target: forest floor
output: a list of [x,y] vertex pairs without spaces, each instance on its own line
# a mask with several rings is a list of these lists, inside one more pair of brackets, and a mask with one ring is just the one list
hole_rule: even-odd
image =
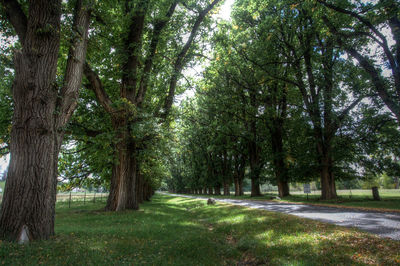
[[33,242],[27,245],[22,245],[0,242],[0,264],[11,265],[141,265],[356,265],[378,264],[383,265],[400,265],[400,242],[382,238],[353,229],[346,228],[285,214],[218,203],[214,205],[207,205],[205,200],[186,198],[156,194],[151,201],[143,204],[140,211],[125,211],[116,213],[102,211],[104,203],[97,202],[93,204],[74,204],[70,209],[66,203],[57,203],[56,218],[56,236],[50,240]]

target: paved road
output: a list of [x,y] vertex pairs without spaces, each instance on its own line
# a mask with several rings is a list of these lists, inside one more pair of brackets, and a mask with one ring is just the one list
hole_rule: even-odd
[[[253,208],[290,214],[305,218],[311,219],[347,227],[354,227],[385,238],[389,238],[400,241],[400,213],[386,213],[370,211],[365,211],[354,209],[327,207],[297,204],[283,203],[268,201],[254,201],[230,199],[216,199],[216,201]],[[205,199],[204,197],[200,197],[174,194],[169,195],[173,195],[192,198]]]

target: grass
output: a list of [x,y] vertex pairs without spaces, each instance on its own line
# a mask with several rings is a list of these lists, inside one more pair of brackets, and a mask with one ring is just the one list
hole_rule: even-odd
[[[349,190],[338,190],[338,199],[332,200],[320,200],[320,192],[309,194],[307,200],[307,195],[302,192],[291,192],[291,196],[286,197],[280,200],[273,199],[274,201],[283,202],[289,202],[309,204],[319,204],[341,206],[369,209],[386,210],[390,211],[391,210],[400,211],[400,190],[380,190],[381,201],[374,201],[372,198],[372,194],[371,190],[353,190],[350,195]],[[243,196],[236,197],[232,195],[230,196],[220,196],[212,195],[212,197],[219,198],[244,199],[249,200],[270,200],[278,195],[276,192],[268,192],[259,197],[250,197],[250,193],[247,193]],[[198,195],[204,197],[210,197],[207,195]]]
[[204,200],[199,200],[161,195],[156,195],[151,202],[143,204],[141,211],[128,211],[113,213],[100,210],[103,206],[99,203],[84,205],[75,204],[69,209],[66,203],[57,203],[56,226],[56,236],[48,241],[39,241],[26,245],[21,245],[2,242],[0,246],[0,264],[11,265],[35,265],[39,264],[54,265],[266,265],[357,265],[376,264],[395,265],[400,263],[400,242],[384,239],[354,230],[283,214],[251,209],[224,204],[206,205]]

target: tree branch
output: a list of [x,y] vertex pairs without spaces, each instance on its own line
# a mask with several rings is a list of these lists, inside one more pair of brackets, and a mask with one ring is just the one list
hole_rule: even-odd
[[98,101],[109,114],[113,114],[117,111],[112,107],[112,102],[104,89],[101,81],[98,75],[91,68],[88,63],[85,63],[84,68],[84,73],[86,77],[89,81],[89,88],[95,92],[96,97]]
[[23,47],[24,45],[27,28],[27,16],[26,16],[17,0],[1,0],[0,4],[1,3],[5,11],[5,13],[10,23],[11,23],[15,30],[17,34],[22,45]]
[[147,58],[146,58],[142,76],[139,87],[136,97],[135,102],[139,105],[141,105],[146,93],[148,85],[148,81],[153,63],[153,60],[156,53],[158,42],[159,44],[160,36],[162,31],[165,27],[172,16],[178,3],[179,2],[175,1],[171,5],[165,17],[156,22],[154,27],[152,40],[151,41]]
[[170,111],[170,109],[173,103],[178,77],[181,72],[184,65],[187,53],[196,36],[200,26],[206,16],[212,8],[222,0],[213,0],[205,9],[200,12],[192,28],[191,32],[187,41],[178,55],[174,65],[174,68],[172,76],[170,80],[169,86],[169,90],[163,107],[163,111],[161,115],[160,114],[161,118],[166,119]]
[[73,26],[73,36],[69,50],[69,52],[63,86],[61,89],[59,97],[61,103],[59,103],[60,113],[58,122],[58,126],[61,127],[65,125],[73,113],[76,107],[80,89],[82,82],[83,71],[87,48],[89,23],[90,25],[91,9],[89,6],[84,6],[82,0],[78,0],[76,3]]
[[[140,61],[139,56],[141,55],[140,51],[142,47],[142,40],[144,25],[145,16],[149,0],[140,0],[133,15],[130,26],[127,40],[125,41],[125,45],[124,49],[128,56],[124,65],[123,66],[123,70],[121,90],[121,97],[125,97],[132,102],[134,102],[136,94],[137,80],[137,70]],[[128,15],[131,9],[127,8],[127,13]],[[127,0],[126,4],[130,1]]]

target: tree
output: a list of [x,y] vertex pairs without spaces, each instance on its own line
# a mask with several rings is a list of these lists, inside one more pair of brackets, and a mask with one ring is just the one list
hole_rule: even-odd
[[[98,58],[97,48],[94,54],[90,54],[88,62],[85,66],[85,75],[88,81],[88,86],[95,94],[97,100],[110,117],[113,133],[117,141],[114,145],[114,163],[112,169],[110,191],[106,209],[113,211],[139,208],[137,197],[137,184],[141,182],[136,174],[141,167],[138,161],[137,150],[141,140],[135,139],[135,129],[141,123],[153,122],[155,127],[167,120],[172,106],[176,89],[182,70],[192,57],[189,53],[193,47],[202,24],[208,14],[220,0],[209,2],[194,3],[186,4],[179,1],[132,1],[126,0],[123,4],[112,7],[110,13],[106,15],[108,26],[98,28],[99,46],[103,45],[106,50],[101,51],[104,55],[114,49],[119,59],[117,63],[105,66],[101,62],[104,58]],[[118,32],[118,36],[111,40],[107,37],[102,39],[101,36],[115,35],[114,29]],[[117,9],[121,16],[114,18],[113,8]],[[182,34],[188,34],[188,38],[183,42]],[[102,74],[109,79],[100,78]],[[151,134],[147,134],[147,138],[151,138]],[[183,19],[188,13],[187,20]]]
[[6,18],[13,27],[18,37],[22,49],[15,51],[14,62],[15,78],[13,86],[13,92],[14,112],[12,124],[10,148],[11,158],[1,211],[0,226],[2,239],[19,240],[22,234],[27,234],[30,240],[37,239],[46,239],[54,234],[54,215],[56,195],[57,175],[57,159],[64,133],[64,128],[75,108],[82,76],[87,44],[87,39],[90,17],[90,8],[84,1],[77,0],[74,12],[73,32],[64,79],[61,86],[56,83],[57,65],[60,45],[61,1],[53,1],[35,0],[29,1],[27,14],[17,0],[3,0],[1,4]]
[[[374,4],[370,1],[352,3],[344,0],[340,5],[333,4],[329,1],[319,0],[317,2],[326,7],[328,12],[334,16],[338,15],[345,20],[350,21],[346,24],[338,24],[338,20],[333,21],[325,15],[323,17],[324,21],[332,33],[335,37],[335,41],[351,56],[358,61],[360,67],[367,72],[375,90],[388,109],[394,114],[400,125],[400,105],[399,101],[400,89],[400,18],[400,5],[398,1],[390,0],[381,0]],[[375,46],[379,49],[380,55],[379,61],[376,54],[369,54],[364,50],[368,50],[367,46]],[[382,64],[390,71],[388,76],[382,70]],[[385,26],[391,30],[391,35],[384,32]],[[393,37],[393,45],[390,44],[390,37]]]

